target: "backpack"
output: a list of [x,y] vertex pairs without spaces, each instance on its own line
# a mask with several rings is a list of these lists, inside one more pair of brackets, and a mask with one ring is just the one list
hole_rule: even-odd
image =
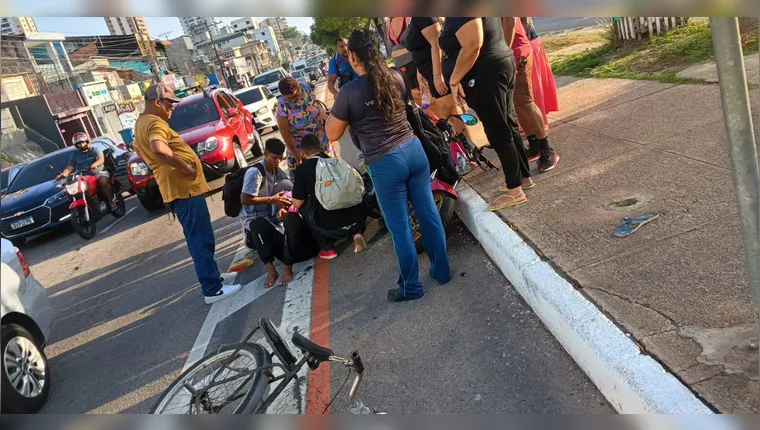
[[224,209],[226,215],[233,218],[239,216],[242,208],[241,196],[244,183],[245,175],[249,168],[256,167],[262,175],[262,179],[259,190],[263,186],[266,180],[265,168],[262,162],[254,165],[246,167],[229,174],[225,178],[225,184],[222,191],[222,199],[224,202]]
[[318,158],[315,173],[315,189],[314,194],[321,205],[328,211],[342,209],[355,206],[361,203],[363,198],[365,189],[361,175],[344,160],[333,158]]

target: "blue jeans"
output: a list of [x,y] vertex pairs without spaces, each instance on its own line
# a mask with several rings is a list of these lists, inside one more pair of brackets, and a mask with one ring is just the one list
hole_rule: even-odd
[[222,288],[221,277],[215,258],[215,237],[205,197],[202,195],[186,199],[179,199],[169,203],[169,207],[175,214],[181,223],[190,254],[194,262],[195,270],[203,292],[204,296],[213,296]]
[[431,262],[431,275],[440,283],[450,282],[450,268],[447,254],[445,232],[431,190],[430,167],[421,142],[415,137],[367,167],[374,185],[381,210],[393,242],[400,273],[398,279],[399,291],[404,297],[419,298],[424,294],[419,278],[419,266],[410,221],[407,201],[411,201],[414,210],[419,222],[425,249]]

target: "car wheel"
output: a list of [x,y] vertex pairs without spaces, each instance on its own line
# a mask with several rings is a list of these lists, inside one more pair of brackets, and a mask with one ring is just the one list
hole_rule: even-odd
[[26,414],[35,413],[43,406],[49,394],[51,381],[51,376],[47,359],[39,342],[22,326],[15,324],[2,325],[2,351],[3,357],[2,372],[2,413],[22,413]]
[[233,171],[239,170],[248,166],[248,163],[242,150],[239,143],[235,142],[233,146],[235,161],[235,166],[233,167]]
[[164,208],[164,204],[162,199],[160,196],[156,199],[152,199],[148,194],[149,193],[144,194],[138,193],[137,196],[140,203],[144,208],[150,212],[154,212]]
[[251,142],[251,146],[250,150],[254,158],[258,158],[263,156],[263,142],[260,133],[255,129],[253,135],[255,139]]

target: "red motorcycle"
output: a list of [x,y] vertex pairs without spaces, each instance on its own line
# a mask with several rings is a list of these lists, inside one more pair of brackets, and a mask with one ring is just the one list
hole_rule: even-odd
[[97,234],[96,223],[109,213],[116,218],[122,218],[126,213],[126,204],[121,194],[121,183],[115,180],[115,165],[107,154],[105,167],[111,174],[110,184],[113,192],[113,201],[117,208],[113,211],[107,202],[105,196],[99,189],[96,175],[90,170],[90,166],[96,160],[92,159],[81,165],[71,174],[66,178],[64,186],[71,201],[70,207],[71,223],[77,233],[87,241]]

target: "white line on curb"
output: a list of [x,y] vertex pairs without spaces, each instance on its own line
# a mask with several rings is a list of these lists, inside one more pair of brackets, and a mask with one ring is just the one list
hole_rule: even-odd
[[137,209],[137,207],[133,207],[127,211],[123,217],[118,218],[112,223],[102,230],[99,234],[104,234],[114,226],[120,222],[122,220],[128,215],[136,209]]
[[711,414],[711,410],[706,406],[678,380],[653,359],[643,354],[632,340],[628,337],[593,304],[554,271],[552,267],[541,261],[533,250],[496,214],[488,211],[486,202],[466,182],[459,185],[458,213],[465,224],[487,253],[546,326],[589,377],[614,408],[622,413]]

